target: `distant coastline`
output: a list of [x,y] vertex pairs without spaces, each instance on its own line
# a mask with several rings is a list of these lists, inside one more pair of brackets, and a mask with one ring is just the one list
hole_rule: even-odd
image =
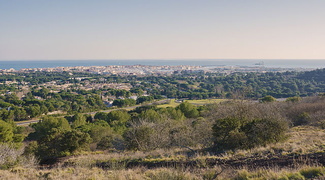
[[121,65],[143,65],[160,66],[167,65],[171,66],[180,65],[206,66],[249,66],[247,67],[256,66],[260,66],[282,68],[325,68],[325,60],[269,60],[247,59],[221,60],[217,59],[216,60],[210,59],[201,60],[196,60],[43,60],[45,61],[39,60],[26,61],[28,60],[20,61],[0,61],[0,69],[12,69],[19,70],[25,68],[43,68],[64,67],[87,66],[98,66]]

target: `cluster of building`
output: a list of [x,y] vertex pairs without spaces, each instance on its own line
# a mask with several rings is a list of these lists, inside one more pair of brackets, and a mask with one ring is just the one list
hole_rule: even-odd
[[194,73],[217,72],[226,74],[230,74],[236,72],[262,72],[260,73],[269,72],[274,72],[297,71],[306,71],[312,69],[300,68],[272,68],[257,64],[253,66],[226,66],[228,65],[220,66],[198,66],[182,65],[174,66],[168,65],[160,66],[138,65],[121,65],[99,66],[86,66],[66,67],[44,68],[27,68],[19,70],[11,69],[0,70],[1,73],[24,72],[35,72],[39,71],[46,72],[86,72],[96,74],[106,74],[111,75],[115,74],[122,75],[160,75],[183,74]]
[[175,71],[184,70],[197,70],[203,68],[200,66],[191,66],[187,65],[171,66],[168,65],[164,66],[158,66],[138,65],[112,65],[108,66],[88,66],[66,67],[44,68],[29,68],[18,70],[21,72],[33,72],[37,71],[50,72],[62,72],[66,71],[71,72],[87,72],[97,74],[109,74],[130,75],[140,75],[161,74],[171,74]]

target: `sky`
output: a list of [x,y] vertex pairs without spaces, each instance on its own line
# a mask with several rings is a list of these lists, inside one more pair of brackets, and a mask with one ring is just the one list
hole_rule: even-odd
[[0,0],[0,60],[33,60],[124,59],[325,59],[325,0],[319,0],[166,0],[14,0]]

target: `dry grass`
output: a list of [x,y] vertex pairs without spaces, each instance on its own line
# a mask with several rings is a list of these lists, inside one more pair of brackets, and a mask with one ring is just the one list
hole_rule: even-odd
[[[106,152],[88,154],[72,157],[65,162],[69,164],[80,167],[95,167],[97,162],[119,162],[119,166],[123,166],[123,163],[126,163],[131,161],[144,162],[183,161],[190,160],[203,162],[207,159],[226,160],[235,160],[245,158],[256,158],[258,157],[263,158],[293,155],[300,155],[318,153],[325,153],[325,130],[310,126],[302,126],[298,127],[292,128],[288,134],[288,139],[283,142],[268,145],[264,147],[259,147],[249,150],[243,150],[231,151],[217,155],[211,155],[208,153],[201,154],[199,153],[189,158],[186,153],[189,149],[159,149],[148,152],[137,151],[135,152],[131,151],[110,153]],[[125,167],[118,167],[123,168]]]
[[288,139],[284,142],[279,142],[281,143],[267,145],[266,147],[259,147],[249,150],[239,150],[232,153],[230,152],[223,156],[229,158],[236,157],[247,157],[259,155],[265,155],[263,156],[272,155],[279,155],[302,154],[309,154],[316,153],[325,152],[325,129],[320,129],[316,127],[310,126],[300,126],[298,127],[291,128],[288,134]]
[[[27,179],[51,179],[55,180],[60,179],[119,179],[123,180],[150,179],[160,180],[171,179],[196,179],[200,180],[213,179],[218,172],[222,172],[216,179],[306,179],[310,178],[319,179],[325,179],[325,168],[316,164],[310,163],[307,158],[305,164],[300,164],[290,167],[280,167],[276,166],[252,169],[247,167],[235,168],[229,166],[217,165],[214,167],[204,165],[206,159],[233,160],[243,158],[268,157],[283,156],[295,154],[310,154],[314,153],[325,152],[325,130],[310,126],[293,127],[288,134],[288,139],[284,142],[269,145],[265,147],[260,147],[249,150],[240,150],[233,152],[229,152],[216,156],[206,154],[202,154],[191,157],[186,156],[185,149],[173,149],[169,150],[163,149],[147,152],[142,152],[138,151],[134,152],[129,151],[125,152],[99,152],[86,154],[72,157],[59,164],[54,168],[50,169],[43,169],[31,168],[20,166],[6,170],[0,170],[0,179]],[[126,168],[125,162],[135,161],[144,162],[175,161],[185,161],[187,160],[193,160],[198,162],[202,162],[202,166],[190,167],[168,167],[148,169],[140,166],[131,168]],[[97,164],[101,162],[111,163],[109,168],[98,168]]]
[[121,169],[125,168],[125,163],[132,161],[148,161],[146,162],[153,161],[166,161],[186,159],[186,156],[184,152],[184,149],[174,149],[170,150],[160,149],[156,149],[158,150],[150,151],[151,152],[135,151],[136,152],[130,151],[125,152],[117,153],[119,152],[111,153],[113,152],[108,153],[104,152],[95,154],[86,154],[78,156],[72,157],[61,163],[79,167],[96,167],[96,163],[105,162],[115,163],[113,169]]
[[[44,170],[28,169],[20,168],[16,168],[11,170],[5,170],[0,171],[0,179],[21,180],[19,179],[26,180],[44,179],[59,180],[77,180],[81,179],[98,180],[104,179],[121,180],[141,180],[145,179],[150,180],[179,180],[198,179],[203,179],[202,177],[206,175],[208,171],[200,171],[192,172],[188,170],[184,169],[161,168],[155,169],[150,169],[138,168],[126,170],[105,170],[98,168],[59,168]],[[210,170],[210,174],[214,170]]]
[[[238,169],[234,169],[228,168],[221,170],[221,167],[207,168],[203,169],[165,168],[147,169],[139,167],[134,169],[112,170],[106,170],[99,168],[82,168],[78,167],[68,168],[58,168],[38,170],[38,169],[19,168],[19,167],[9,170],[0,170],[0,179],[21,180],[49,179],[54,180],[77,180],[81,179],[98,180],[104,179],[125,180],[140,180],[144,179],[151,180],[186,180],[191,179],[196,180],[223,179],[237,180],[246,179],[252,180],[257,179],[312,179],[325,179],[325,168],[317,166],[304,166],[294,169],[285,169],[287,168],[280,169],[275,167],[266,169],[257,169],[249,172],[246,168]],[[222,173],[217,175],[215,174],[222,171]]]
[[285,180],[289,179],[288,180],[292,179],[294,180],[315,179],[324,179],[325,177],[325,167],[313,166],[303,166],[298,168],[292,169],[285,169],[287,168],[280,169],[276,168],[262,169],[257,169],[253,171],[249,171],[245,169],[237,170],[237,174],[231,178],[229,179],[234,179],[239,180],[243,179],[256,180],[264,179]]

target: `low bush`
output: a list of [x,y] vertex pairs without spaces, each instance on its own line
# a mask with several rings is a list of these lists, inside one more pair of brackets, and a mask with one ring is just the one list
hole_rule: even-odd
[[300,174],[304,176],[304,177],[309,179],[310,178],[324,177],[325,179],[325,168],[323,167],[307,167],[309,168],[305,168],[300,170]]

